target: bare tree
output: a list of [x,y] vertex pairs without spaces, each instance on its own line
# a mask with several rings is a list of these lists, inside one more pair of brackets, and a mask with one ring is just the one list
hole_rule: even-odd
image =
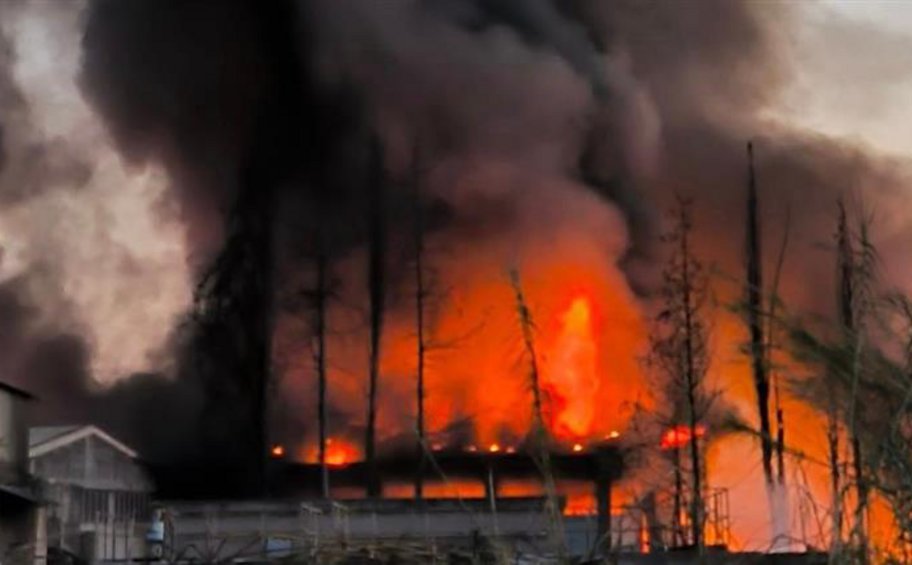
[[785,485],[786,479],[784,455],[786,449],[784,411],[781,404],[782,395],[780,373],[774,365],[772,357],[778,346],[776,317],[778,308],[780,304],[779,291],[779,285],[788,247],[791,229],[791,216],[790,209],[787,209],[784,222],[783,236],[777,259],[770,296],[766,335],[767,342],[766,349],[766,363],[773,389],[774,410],[776,418],[776,437],[775,448],[777,475],[777,479],[780,486]]
[[318,426],[318,461],[321,471],[321,491],[324,498],[330,498],[329,468],[327,462],[328,419],[327,404],[328,385],[327,378],[327,322],[329,305],[333,292],[332,288],[326,235],[320,225],[314,238],[311,259],[313,264],[314,278],[312,286],[302,293],[310,311],[313,361],[318,385],[317,404]]
[[317,279],[315,299],[315,320],[316,346],[315,357],[318,380],[318,408],[319,430],[319,463],[321,470],[322,493],[324,498],[330,498],[329,475],[326,456],[328,422],[326,406],[327,402],[326,349],[326,328],[327,306],[329,290],[327,283],[327,260],[322,242],[316,259],[316,275]]
[[750,354],[760,427],[762,465],[768,490],[772,488],[773,482],[772,456],[773,452],[769,405],[770,389],[767,363],[768,357],[766,350],[767,341],[764,333],[763,312],[764,308],[760,225],[759,221],[757,187],[753,156],[753,145],[749,141],[747,145],[748,161],[748,182],[746,234],[746,295],[747,303],[746,320],[750,336]]
[[414,251],[413,259],[415,292],[416,332],[416,424],[418,460],[418,467],[415,478],[414,489],[415,500],[423,500],[423,478],[426,460],[425,402],[425,364],[428,345],[425,329],[426,323],[426,302],[428,293],[425,269],[425,242],[421,192],[422,178],[420,150],[417,140],[413,152],[412,175],[411,182],[413,191],[414,207]]
[[385,308],[385,250],[386,246],[385,213],[385,180],[383,150],[380,141],[375,137],[371,141],[368,168],[369,178],[367,216],[369,245],[368,268],[369,322],[369,378],[368,401],[365,445],[366,481],[366,490],[368,497],[376,497],[381,495],[381,486],[376,457],[376,434],[377,398]]
[[848,225],[844,202],[840,199],[838,206],[837,248],[838,252],[840,321],[843,339],[851,354],[851,384],[847,402],[845,418],[851,447],[856,503],[852,529],[852,537],[861,558],[866,560],[867,553],[866,515],[868,503],[868,488],[865,473],[864,451],[860,437],[859,414],[859,394],[860,380],[863,372],[865,327],[866,317],[872,313],[871,287],[874,276],[875,253],[868,236],[867,222],[863,219],[854,233]]
[[[686,431],[690,454],[690,486],[691,492],[689,510],[693,543],[702,551],[704,541],[703,468],[700,450],[700,438],[703,434],[702,420],[708,409],[710,400],[704,389],[703,382],[709,364],[708,343],[708,331],[702,315],[708,295],[707,279],[701,264],[694,255],[690,238],[692,228],[691,201],[679,196],[674,212],[674,228],[663,238],[670,248],[671,254],[663,273],[662,299],[664,304],[651,337],[650,365],[659,369],[666,379],[666,394],[672,407],[672,428],[676,434],[682,425]],[[676,488],[683,488],[681,476],[676,474]]]
[[447,251],[442,247],[429,244],[427,236],[426,211],[429,199],[424,192],[425,177],[429,160],[422,147],[420,138],[416,138],[413,147],[411,166],[406,184],[412,195],[412,280],[414,289],[416,361],[416,386],[415,390],[416,408],[415,428],[417,439],[417,467],[414,483],[415,500],[423,499],[424,483],[424,474],[427,467],[430,450],[427,444],[428,434],[426,412],[427,391],[426,380],[427,367],[435,352],[456,347],[479,331],[484,324],[483,319],[467,328],[465,332],[455,335],[441,336],[438,331],[437,324],[442,305],[448,301],[452,288],[442,285],[434,264],[437,256]]
[[[838,296],[838,330],[834,339],[828,341],[793,321],[789,335],[794,357],[821,367],[816,378],[796,383],[796,390],[826,413],[832,504],[831,552],[835,555],[852,555],[855,560],[866,563],[869,553],[866,517],[872,485],[879,486],[882,492],[891,492],[885,485],[893,482],[895,469],[884,469],[883,456],[894,449],[897,436],[889,422],[905,422],[908,415],[904,405],[895,413],[897,398],[908,397],[909,380],[904,368],[887,353],[893,347],[903,351],[907,341],[893,337],[880,318],[881,300],[875,294],[877,254],[868,236],[868,220],[863,218],[856,229],[850,224],[845,205],[840,199],[837,210],[836,244]],[[845,493],[854,488],[856,496],[848,546],[844,545]],[[840,439],[846,436],[851,462],[841,456]],[[877,334],[886,342],[879,347],[869,341],[876,325]],[[879,406],[877,411],[862,410],[866,406]],[[901,342],[899,347],[888,345],[892,341]],[[894,305],[903,305],[903,300],[893,300]],[[899,464],[901,457],[892,463]]]
[[[787,534],[786,514],[787,496],[783,488],[785,481],[785,426],[778,375],[774,370],[772,355],[775,348],[773,319],[778,302],[778,287],[789,237],[790,220],[787,214],[782,244],[779,253],[769,298],[765,296],[763,273],[763,260],[761,251],[762,235],[760,222],[757,180],[754,162],[753,144],[749,142],[747,146],[748,163],[746,240],[746,276],[744,316],[749,335],[749,353],[756,397],[762,465],[775,540],[782,540]],[[774,405],[775,423],[775,442],[770,415],[770,400],[771,392]]]
[[546,505],[552,537],[558,549],[562,562],[565,551],[564,533],[554,477],[550,461],[549,435],[544,419],[544,412],[537,353],[535,343],[534,322],[524,294],[518,270],[514,269],[510,273],[510,279],[514,294],[524,350],[529,364],[529,386],[532,397],[532,428],[530,432],[544,484],[546,499]]

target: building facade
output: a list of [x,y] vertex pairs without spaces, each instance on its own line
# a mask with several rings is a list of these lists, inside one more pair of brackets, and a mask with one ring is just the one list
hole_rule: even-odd
[[9,564],[41,562],[46,555],[43,543],[43,514],[34,482],[28,474],[28,458],[27,430],[24,422],[25,412],[33,397],[24,391],[0,382],[0,563]]
[[99,428],[89,425],[32,428],[29,432],[29,469],[41,482],[43,495],[47,502],[47,531],[48,545],[91,562],[129,559],[143,555],[143,537],[150,515],[149,505],[152,483],[135,451]]

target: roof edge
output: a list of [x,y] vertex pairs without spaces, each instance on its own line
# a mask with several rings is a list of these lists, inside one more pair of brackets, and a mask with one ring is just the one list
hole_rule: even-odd
[[5,391],[9,393],[14,396],[18,397],[25,400],[35,400],[36,398],[34,395],[22,389],[16,387],[7,383],[0,381],[0,390]]
[[55,450],[69,444],[94,435],[98,437],[116,449],[132,459],[138,459],[137,452],[94,425],[88,424],[51,438],[43,442],[29,447],[29,458],[40,456]]

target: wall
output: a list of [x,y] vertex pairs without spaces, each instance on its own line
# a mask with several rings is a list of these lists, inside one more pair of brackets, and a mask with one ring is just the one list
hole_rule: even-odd
[[61,447],[50,452],[33,458],[31,462],[32,473],[45,481],[75,484],[86,489],[140,491],[147,492],[151,490],[151,484],[142,467],[134,460],[97,437],[91,436]]
[[172,502],[163,504],[174,537],[166,540],[166,546],[188,559],[207,561],[226,559],[232,556],[254,558],[262,556],[267,540],[289,540],[292,544],[291,551],[305,553],[325,544],[354,543],[405,544],[426,543],[450,546],[470,547],[482,537],[497,532],[497,536],[505,545],[526,549],[544,544],[549,533],[542,501],[530,499],[503,499],[498,501],[498,513],[496,517],[488,511],[488,501],[475,499],[427,501],[423,508],[418,509],[409,501],[347,501],[345,510],[336,510],[323,500],[304,505],[292,501],[260,502]]
[[37,506],[21,498],[0,492],[0,561],[3,565],[32,563],[35,555],[35,542],[37,511]]
[[25,480],[27,465],[27,433],[24,423],[23,415],[24,401],[4,390],[0,389],[0,483],[21,483]]
[[95,436],[89,436],[32,458],[31,471],[42,481],[44,497],[51,502],[48,511],[48,543],[53,547],[61,547],[89,561],[129,559],[143,554],[143,537],[148,524],[150,481],[141,465],[132,458]]

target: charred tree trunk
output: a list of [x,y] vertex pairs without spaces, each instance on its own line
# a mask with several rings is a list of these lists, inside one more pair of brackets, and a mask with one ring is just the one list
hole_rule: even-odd
[[371,143],[369,169],[370,179],[368,207],[369,251],[368,263],[369,327],[370,338],[368,407],[365,444],[366,482],[366,492],[368,497],[379,497],[381,493],[381,485],[376,458],[376,435],[377,401],[385,307],[385,211],[384,201],[385,179],[382,149],[379,139],[375,138]]
[[785,437],[784,410],[781,403],[780,374],[774,368],[772,356],[776,348],[776,325],[777,308],[779,304],[779,285],[784,265],[790,237],[791,227],[791,210],[787,207],[784,225],[783,236],[777,257],[769,302],[769,312],[766,330],[766,367],[769,381],[772,385],[772,389],[776,427],[776,441],[774,447],[776,459],[777,481],[781,488],[786,484],[785,457]]
[[754,168],[752,143],[748,143],[747,147],[749,168],[748,181],[746,236],[747,274],[747,318],[750,337],[750,355],[759,417],[762,461],[764,475],[768,488],[773,484],[772,456],[773,452],[769,410],[769,380],[766,364],[767,356],[762,317],[763,303],[762,288],[762,264],[760,246],[760,232],[756,180]]

